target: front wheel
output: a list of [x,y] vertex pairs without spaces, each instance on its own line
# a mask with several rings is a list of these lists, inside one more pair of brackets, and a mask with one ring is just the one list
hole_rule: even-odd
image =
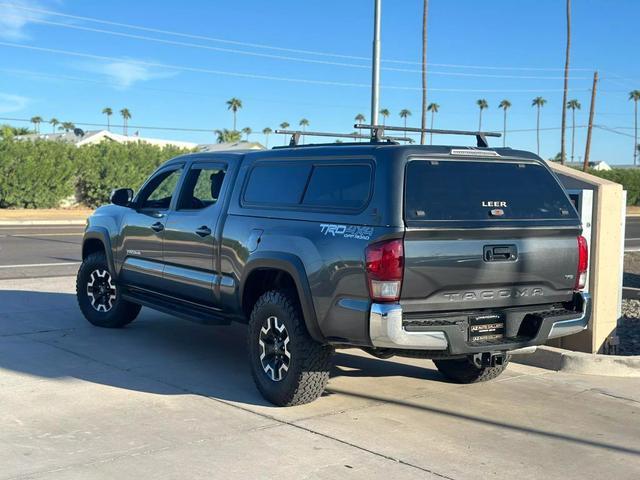
[[491,380],[499,376],[506,368],[509,362],[509,358],[507,355],[501,365],[497,365],[490,367],[483,367],[479,366],[474,362],[473,357],[467,357],[459,359],[433,360],[437,368],[445,377],[458,383],[467,384]]
[[294,295],[286,292],[270,291],[262,295],[255,304],[250,317],[248,332],[248,349],[252,375],[259,391],[270,402],[279,406],[293,406],[312,402],[322,394],[328,381],[333,349],[314,341],[308,333]]
[[122,299],[114,280],[109,270],[105,254],[100,252],[89,255],[83,262],[77,274],[76,289],[77,300],[82,313],[89,322],[96,326],[108,328],[120,328],[132,322],[137,316],[142,306]]

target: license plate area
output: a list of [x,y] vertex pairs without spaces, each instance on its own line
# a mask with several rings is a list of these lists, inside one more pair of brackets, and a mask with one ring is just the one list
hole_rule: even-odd
[[471,316],[469,318],[469,326],[468,337],[470,342],[475,343],[500,340],[504,338],[505,334],[505,321],[504,314],[497,313],[495,314],[486,314]]

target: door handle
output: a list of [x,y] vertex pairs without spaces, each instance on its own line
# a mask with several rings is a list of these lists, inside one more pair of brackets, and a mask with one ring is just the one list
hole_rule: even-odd
[[195,233],[198,235],[202,237],[207,237],[205,236],[211,235],[211,229],[206,226],[202,226],[196,230]]
[[161,232],[163,229],[164,231],[164,224],[161,222],[157,222],[153,224],[152,224],[150,228],[156,232]]

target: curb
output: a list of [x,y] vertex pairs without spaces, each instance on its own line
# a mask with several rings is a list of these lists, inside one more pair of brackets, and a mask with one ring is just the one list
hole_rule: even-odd
[[29,226],[62,225],[86,225],[86,219],[68,219],[66,220],[0,220],[0,226]]
[[531,354],[515,355],[511,358],[514,362],[550,370],[572,373],[619,377],[640,377],[640,356],[624,356],[593,354],[578,352],[547,346],[539,346],[535,352]]

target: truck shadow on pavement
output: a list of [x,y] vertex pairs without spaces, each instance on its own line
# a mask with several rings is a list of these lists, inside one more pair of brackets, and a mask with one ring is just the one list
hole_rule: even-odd
[[[19,386],[33,381],[33,377],[61,382],[61,388],[87,388],[79,380],[103,386],[164,395],[194,394],[220,401],[263,407],[271,407],[260,395],[254,386],[246,357],[245,327],[241,325],[214,327],[202,326],[144,308],[137,320],[124,329],[102,329],[89,325],[78,310],[74,294],[11,290],[0,290],[0,388]],[[640,456],[639,449],[532,427],[525,421],[520,425],[473,414],[464,409],[440,408],[420,401],[408,391],[399,392],[414,379],[445,382],[426,360],[424,367],[399,362],[379,360],[365,355],[353,355],[342,352],[335,355],[332,379],[326,393],[373,405],[387,403],[423,414],[444,416],[452,420],[536,436],[542,439],[564,441],[575,445]],[[345,389],[336,378],[343,376],[364,378],[389,377],[404,377],[403,383],[390,387],[392,395],[360,391],[357,387]],[[30,387],[31,391],[37,391],[37,384]],[[388,384],[399,380],[389,378]]]
[[[76,379],[128,389],[161,394],[178,394],[193,393],[223,400],[265,406],[271,406],[262,399],[252,380],[246,353],[246,327],[238,324],[227,326],[203,326],[145,308],[133,323],[122,329],[105,329],[92,326],[84,318],[78,308],[74,294],[8,290],[0,290],[0,387],[7,370],[21,374],[61,380]],[[366,356],[352,355],[343,350],[335,354],[331,377],[406,377],[424,380],[446,381],[437,372],[428,368],[431,364],[424,359],[425,368]]]

